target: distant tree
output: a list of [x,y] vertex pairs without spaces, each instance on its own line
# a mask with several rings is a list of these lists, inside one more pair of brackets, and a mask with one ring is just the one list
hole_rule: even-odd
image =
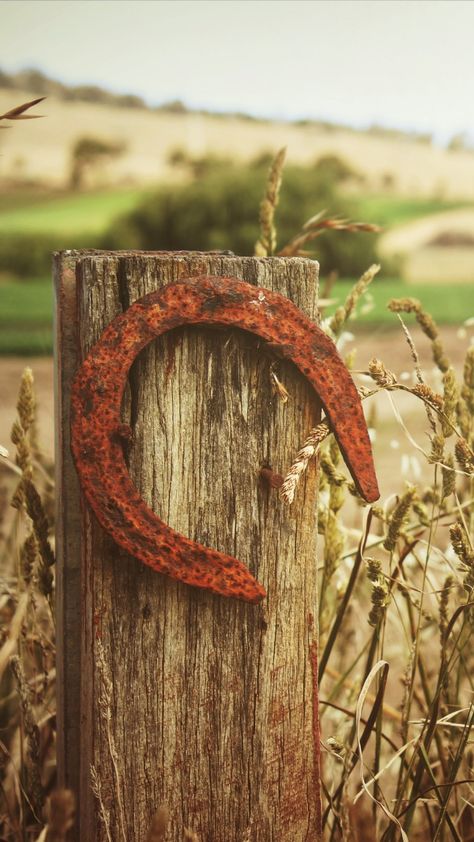
[[467,146],[467,140],[466,133],[461,132],[453,135],[449,142],[448,147],[447,147],[449,151],[464,151]]
[[15,87],[13,79],[11,75],[7,73],[0,69],[0,88],[7,89],[11,89]]
[[333,154],[329,154],[319,157],[316,161],[314,167],[314,172],[317,176],[320,174],[324,181],[333,185],[337,185],[352,180],[359,181],[363,178],[359,172],[346,161],[337,155]]
[[113,99],[113,95],[98,86],[92,85],[82,85],[80,86],[70,87],[65,90],[64,97],[66,100],[79,101],[84,101],[101,104],[108,104]]
[[219,169],[231,167],[233,163],[231,159],[210,153],[200,156],[194,157],[188,153],[186,149],[178,146],[171,149],[167,157],[168,164],[187,173],[194,179],[199,179],[217,171]]
[[167,157],[167,162],[170,166],[179,168],[188,166],[190,161],[190,157],[188,151],[184,147],[180,146],[176,146],[169,150]]
[[[252,255],[259,231],[258,222],[258,211],[267,176],[267,167],[234,164],[221,161],[206,161],[208,169],[204,176],[183,185],[164,185],[153,195],[148,196],[139,206],[126,215],[114,221],[114,225],[104,236],[102,243],[103,248],[171,249],[210,250],[229,249],[240,255]],[[332,173],[326,173],[324,167],[314,168],[288,166],[285,170],[276,219],[279,247],[283,246],[300,229],[304,222],[324,207],[331,215],[355,218],[357,214],[357,205],[345,196],[339,194]],[[342,277],[352,276],[365,270],[376,258],[375,251],[376,237],[369,233],[341,233],[328,231],[314,242],[314,253],[320,261],[324,273],[336,268]]]
[[61,83],[48,77],[42,72],[34,68],[30,68],[18,72],[13,78],[15,87],[41,95],[46,96],[55,95],[62,96],[66,87]]
[[70,186],[74,189],[80,189],[84,184],[86,174],[92,170],[97,169],[105,162],[120,156],[125,150],[125,145],[121,142],[107,141],[97,138],[85,136],[78,139],[73,146],[71,158]]
[[250,161],[249,166],[256,169],[269,168],[274,158],[274,151],[270,150],[262,150]]
[[389,192],[393,191],[396,185],[396,177],[392,172],[386,171],[381,174],[380,178],[382,190]]
[[163,111],[168,113],[179,114],[184,114],[188,113],[188,109],[185,105],[181,100],[176,99],[162,104],[155,109],[158,111]]
[[415,133],[413,137],[416,142],[423,145],[432,145],[433,137],[431,133],[426,133],[420,132],[422,133]]
[[146,108],[146,104],[142,97],[136,95],[130,94],[126,94],[122,95],[116,95],[114,104],[121,107],[141,109]]
[[50,93],[49,80],[41,71],[34,69],[27,69],[18,74],[20,77],[20,81],[25,85],[25,90],[32,91],[33,93],[46,95],[46,94]]

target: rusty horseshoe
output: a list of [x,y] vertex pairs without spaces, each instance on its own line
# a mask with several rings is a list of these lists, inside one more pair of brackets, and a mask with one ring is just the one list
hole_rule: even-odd
[[320,399],[356,486],[368,503],[378,499],[379,493],[367,428],[357,390],[331,339],[284,296],[230,277],[201,276],[172,283],[138,300],[109,324],[78,370],[72,389],[72,451],[83,491],[99,522],[121,547],[157,571],[184,582],[222,595],[256,603],[264,598],[265,590],[241,561],[195,542],[173,530],[146,505],[129,477],[123,453],[124,426],[121,422],[121,403],[129,369],[139,352],[156,337],[178,326],[193,324],[238,327],[257,335],[277,348],[281,355],[293,362],[309,382]]

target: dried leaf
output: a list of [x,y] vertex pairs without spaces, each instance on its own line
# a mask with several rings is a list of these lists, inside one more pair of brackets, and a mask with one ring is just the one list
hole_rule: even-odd
[[36,119],[41,117],[44,115],[26,115],[24,112],[30,108],[46,99],[46,97],[39,97],[39,98],[29,101],[6,112],[0,116],[0,120],[17,120]]

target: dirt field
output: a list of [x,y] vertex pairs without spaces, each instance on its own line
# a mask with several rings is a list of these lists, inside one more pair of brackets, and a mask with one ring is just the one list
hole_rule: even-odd
[[[422,454],[418,454],[395,418],[390,402],[386,394],[380,394],[376,400],[377,433],[374,445],[374,453],[383,497],[403,488],[403,478],[414,482],[419,480],[418,471],[428,480],[427,469]],[[53,362],[51,358],[5,358],[0,358],[0,379],[2,395],[0,410],[0,444],[9,448],[9,434],[15,415],[16,394],[21,373],[25,366],[29,365],[34,373],[38,401],[40,441],[46,453],[52,454],[54,449]],[[381,327],[369,332],[364,332],[346,346],[344,352],[354,345],[357,349],[356,370],[364,370],[372,356],[377,356],[400,377],[403,372],[412,372],[413,368],[408,348],[401,334]],[[428,449],[426,417],[420,401],[407,394],[398,393],[392,396],[411,434],[422,448]],[[456,368],[461,371],[470,336],[459,339],[456,328],[448,327],[441,331],[447,352]],[[434,373],[427,340],[414,328],[413,333],[420,355],[421,363],[428,381],[435,388],[441,388]],[[370,419],[371,405],[365,402],[366,415]],[[412,378],[404,382],[412,383]],[[282,471],[287,466],[279,466]],[[288,454],[289,461],[293,454]]]
[[414,220],[407,224],[397,226],[389,230],[381,236],[379,246],[380,255],[382,256],[408,252],[421,247],[440,234],[453,231],[457,233],[472,236],[474,231],[474,208],[462,208],[433,214]]
[[[413,196],[441,196],[445,198],[474,198],[474,154],[464,151],[449,151],[405,138],[380,137],[373,134],[346,130],[326,130],[317,126],[255,121],[231,117],[204,116],[197,114],[170,114],[84,103],[63,102],[50,96],[38,109],[47,119],[27,121],[1,134],[0,178],[5,175],[36,179],[52,185],[63,186],[68,178],[72,145],[83,134],[108,140],[121,141],[126,145],[126,153],[112,163],[105,174],[114,183],[149,183],[175,175],[166,162],[170,151],[179,147],[195,157],[211,153],[246,161],[262,152],[288,145],[288,160],[297,163],[308,163],[327,153],[339,155],[367,176],[369,189],[380,189],[390,178],[392,191]],[[1,89],[0,94],[0,113],[33,97],[32,93]]]

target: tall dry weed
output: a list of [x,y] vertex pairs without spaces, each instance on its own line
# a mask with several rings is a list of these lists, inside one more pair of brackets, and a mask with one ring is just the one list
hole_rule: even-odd
[[[3,733],[2,748],[3,757],[0,802],[1,828],[4,838],[26,842],[37,838],[38,832],[46,822],[45,801],[52,794],[55,780],[55,635],[53,610],[54,600],[54,553],[52,541],[52,526],[46,513],[47,501],[51,493],[51,467],[37,448],[35,416],[36,404],[32,371],[26,368],[21,379],[17,407],[18,416],[13,425],[11,438],[15,453],[11,460],[5,446],[0,461],[0,477],[5,494],[11,501],[11,508],[3,510],[0,549],[3,588],[0,598],[0,617],[3,641],[0,650],[0,669],[1,691],[0,720]],[[53,816],[56,801],[52,799]]]

